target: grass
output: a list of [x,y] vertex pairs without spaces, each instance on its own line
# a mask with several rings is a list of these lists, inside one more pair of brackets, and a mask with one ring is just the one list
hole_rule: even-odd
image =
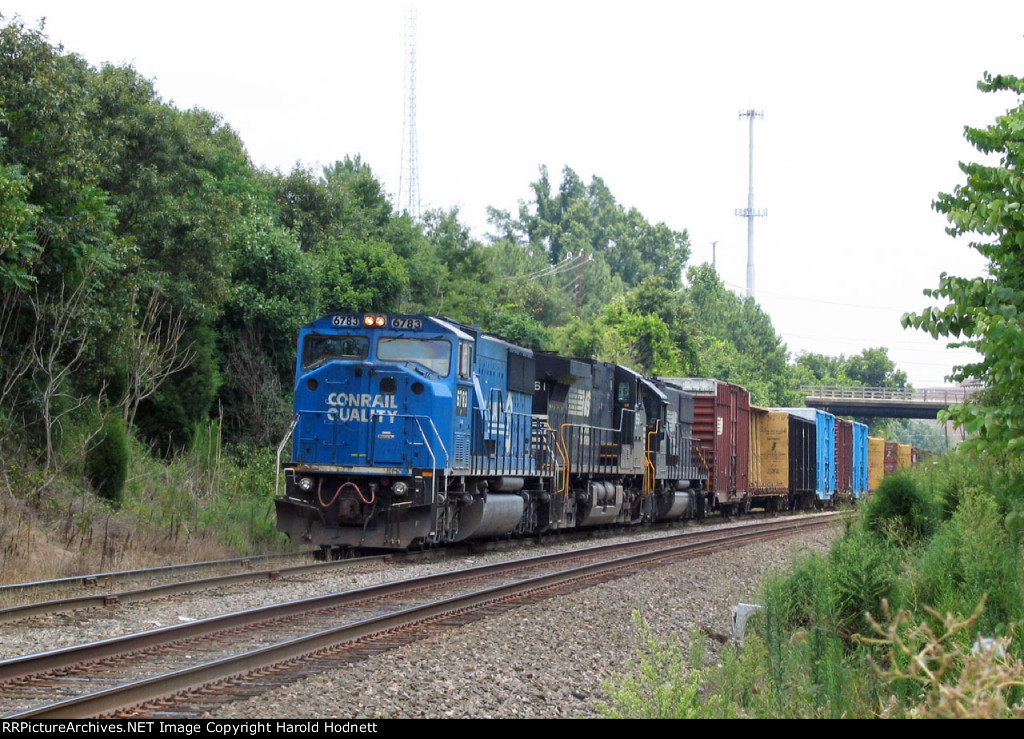
[[[764,607],[748,623],[749,632],[742,650],[728,645],[709,666],[700,652],[686,654],[677,642],[655,643],[638,616],[644,647],[638,666],[605,686],[612,700],[606,711],[608,716],[812,718],[869,717],[1007,717],[1024,715],[1024,666],[1014,636],[1024,624],[1024,568],[1021,555],[1024,509],[1024,463],[955,456],[927,469],[889,478],[825,555],[810,555],[798,561],[790,571],[767,579],[758,600]],[[980,635],[1002,651],[975,650]]]
[[282,550],[289,546],[284,536],[275,531],[274,501],[274,451],[249,448],[224,449],[218,423],[197,425],[191,446],[169,461],[158,458],[140,442],[128,438],[129,464],[122,502],[105,501],[93,492],[81,461],[51,472],[22,461],[33,457],[22,450],[4,449],[0,476],[0,582],[12,583],[187,561],[197,561]]

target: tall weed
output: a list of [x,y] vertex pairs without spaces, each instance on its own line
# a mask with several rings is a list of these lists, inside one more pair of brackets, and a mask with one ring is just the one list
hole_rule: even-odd
[[634,612],[633,617],[638,629],[641,645],[638,661],[633,671],[615,677],[603,684],[610,697],[610,702],[597,706],[604,716],[610,718],[722,718],[725,705],[720,698],[706,693],[705,686],[711,668],[705,667],[705,638],[699,634],[692,634],[689,658],[677,635],[672,634],[664,641],[657,636],[638,612]]
[[279,548],[285,544],[282,534],[277,534],[273,507],[274,451],[249,449],[225,450],[222,445],[218,422],[196,425],[190,447],[168,462],[155,458],[146,449],[136,445],[132,468],[127,484],[126,505],[131,507],[150,528],[166,541],[190,543],[206,540],[215,541],[242,554]]
[[987,598],[986,608],[977,620],[977,626],[986,636],[1007,635],[1010,624],[1020,623],[1024,615],[1021,563],[1017,548],[1003,525],[1003,518],[992,495],[982,488],[964,488],[962,498],[953,516],[937,533],[923,553],[911,579],[916,603],[920,605],[927,604],[943,614],[948,613],[966,618],[983,597]]

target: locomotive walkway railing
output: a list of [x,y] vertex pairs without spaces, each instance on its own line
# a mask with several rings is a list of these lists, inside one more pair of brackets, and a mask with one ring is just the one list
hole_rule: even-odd
[[980,385],[952,388],[913,389],[903,388],[806,385],[799,389],[805,394],[805,404],[809,407],[818,408],[839,415],[869,416],[934,419],[938,411],[945,409],[952,405],[964,402],[983,389]]

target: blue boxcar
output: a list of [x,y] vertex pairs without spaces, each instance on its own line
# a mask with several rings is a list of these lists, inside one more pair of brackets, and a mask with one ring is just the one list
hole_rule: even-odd
[[816,430],[815,438],[816,482],[815,496],[819,504],[834,502],[837,485],[836,449],[836,420],[834,415],[821,410],[806,408],[780,408],[792,414],[814,422]]
[[855,499],[863,498],[867,494],[869,477],[868,462],[869,443],[868,438],[868,427],[862,423],[854,422],[853,427],[853,494]]

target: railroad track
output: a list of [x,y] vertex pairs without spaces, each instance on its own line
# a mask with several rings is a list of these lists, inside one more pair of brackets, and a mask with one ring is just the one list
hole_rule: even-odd
[[[394,555],[381,554],[366,557],[324,562],[318,562],[265,569],[251,570],[194,579],[177,579],[131,590],[100,592],[51,600],[26,603],[0,609],[0,624],[8,623],[50,614],[136,602],[240,584],[272,581],[282,578],[322,572],[372,561],[386,561]],[[160,568],[169,576],[176,575],[180,578],[182,574],[192,571],[190,565]]]
[[266,570],[288,566],[290,562],[313,561],[314,551],[301,552],[255,555],[237,558],[90,574],[30,582],[0,585],[0,605],[6,608],[38,602],[43,598],[53,598],[88,591],[98,592],[131,585],[146,587],[166,583],[172,580],[177,582],[237,573],[250,573],[259,568]]
[[835,522],[834,515],[679,534],[484,566],[271,606],[17,659],[0,662],[0,710],[12,717],[50,718],[112,714],[176,718],[205,716],[229,699],[262,690],[389,649],[435,632],[520,605],[532,599],[626,574],[660,560],[698,555]]
[[[622,534],[614,530],[568,532],[553,540],[549,538],[538,540],[508,539],[495,542],[470,542],[431,550],[379,553],[353,552],[350,558],[330,561],[313,561],[318,552],[261,555],[231,559],[84,575],[34,582],[0,586],[0,625],[43,616],[93,608],[102,608],[241,584],[264,582],[346,568],[376,561],[428,561],[439,558],[512,549],[529,549],[533,544],[563,543],[574,540],[593,540]],[[652,524],[652,530],[672,531],[679,528],[679,521],[665,524]],[[115,589],[125,585],[139,585],[127,590]],[[713,526],[731,523],[718,521]],[[39,597],[60,596],[44,600]]]

